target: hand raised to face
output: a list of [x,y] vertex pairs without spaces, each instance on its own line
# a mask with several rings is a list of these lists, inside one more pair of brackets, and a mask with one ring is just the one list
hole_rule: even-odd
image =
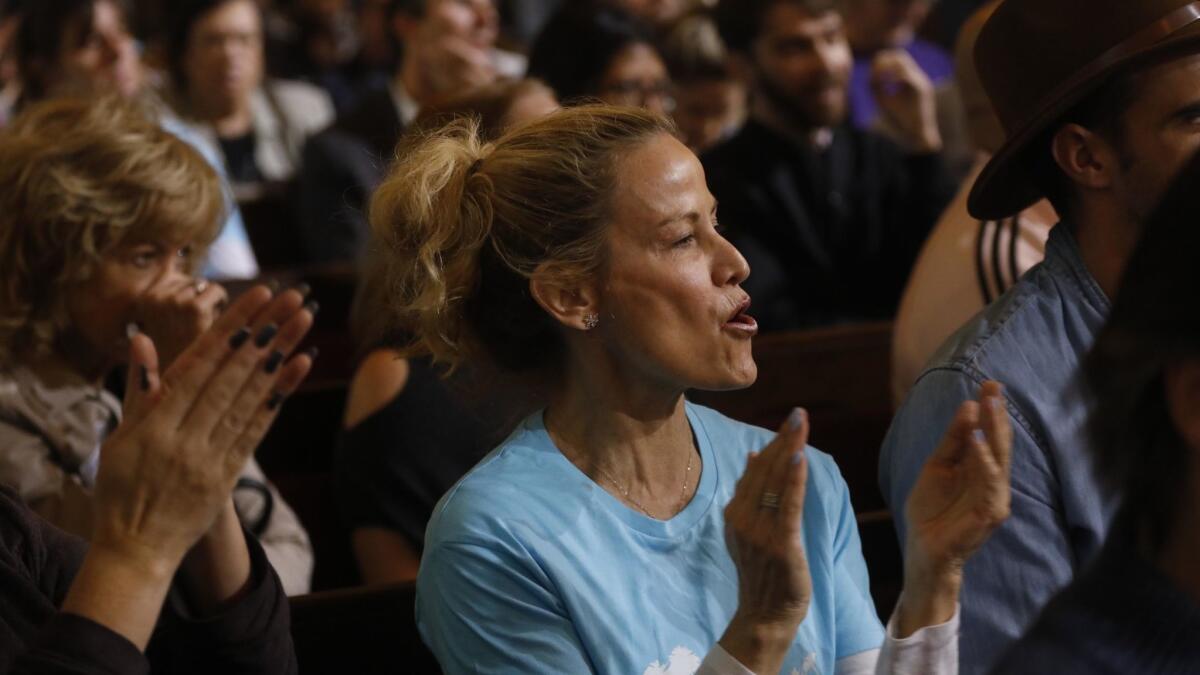
[[103,446],[96,490],[93,544],[156,569],[177,565],[187,551],[210,527],[229,497],[237,476],[273,421],[282,397],[295,389],[311,367],[311,358],[304,354],[284,362],[313,324],[313,316],[300,293],[291,289],[274,298],[268,289],[260,286],[247,291],[160,376],[154,343],[144,334],[131,338],[130,371],[123,422]]
[[138,325],[153,341],[160,363],[166,368],[215,321],[221,307],[228,299],[226,291],[218,284],[188,277],[164,276],[139,299],[135,312]]
[[936,152],[942,149],[942,140],[938,126],[936,99],[933,84],[913,58],[903,50],[894,49],[881,51],[873,60],[870,77],[872,92],[882,113],[901,134],[908,149],[915,152]]

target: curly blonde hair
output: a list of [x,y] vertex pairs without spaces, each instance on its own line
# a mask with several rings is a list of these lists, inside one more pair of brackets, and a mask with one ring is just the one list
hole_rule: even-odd
[[561,365],[566,345],[558,326],[530,295],[529,282],[535,274],[567,283],[595,278],[603,269],[607,229],[619,158],[659,134],[674,135],[672,122],[642,109],[597,105],[567,108],[512,130],[490,144],[480,140],[477,121],[463,118],[433,132],[415,135],[400,146],[397,162],[371,202],[370,220],[387,269],[384,293],[395,326],[413,339],[402,351],[408,356],[427,355],[453,366],[465,360],[480,360],[514,374],[540,376]]
[[0,244],[0,365],[49,353],[68,326],[65,290],[89,279],[98,262],[120,245],[152,241],[192,245],[191,266],[217,235],[226,214],[226,196],[218,176],[199,152],[167,131],[140,105],[113,97],[54,99],[31,106],[0,134]]

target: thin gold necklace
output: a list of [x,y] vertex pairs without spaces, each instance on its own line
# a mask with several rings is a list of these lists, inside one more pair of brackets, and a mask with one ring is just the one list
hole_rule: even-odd
[[[645,514],[651,518],[658,519],[638,501],[631,496],[628,489],[623,484],[616,480],[614,476],[602,467],[597,464],[596,468],[603,476],[621,492],[623,499],[634,505]],[[695,455],[695,451],[689,451],[689,459],[682,487],[679,501],[676,508],[675,513],[681,512],[685,504],[688,486],[690,482],[690,476],[693,466]]]

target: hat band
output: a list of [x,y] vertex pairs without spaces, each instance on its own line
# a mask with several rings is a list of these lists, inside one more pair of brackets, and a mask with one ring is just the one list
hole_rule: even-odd
[[[1151,47],[1156,43],[1200,19],[1200,0],[1174,10],[1105,52],[1080,70],[1056,90],[1064,92],[1071,92],[1120,62]],[[1057,102],[1057,97],[1038,109],[1037,114],[1026,118],[1024,125],[1030,120],[1036,119]]]

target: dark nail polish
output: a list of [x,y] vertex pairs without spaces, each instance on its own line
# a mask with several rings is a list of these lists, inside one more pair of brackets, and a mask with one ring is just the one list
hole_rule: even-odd
[[251,330],[247,327],[243,327],[236,332],[230,339],[229,343],[231,348],[235,350],[241,347],[251,335]]
[[311,293],[311,289],[310,285],[305,282],[300,282],[293,286],[293,290],[297,291],[302,297],[307,297]]
[[273,295],[279,291],[280,287],[280,282],[276,279],[269,279],[266,283],[267,288],[270,290]]
[[272,323],[263,327],[256,336],[254,341],[256,346],[260,348],[265,347],[276,335],[278,331],[278,327]]
[[144,392],[149,390],[150,386],[150,382],[148,372],[148,368],[144,365],[139,365],[139,381],[141,389]]
[[264,368],[266,373],[271,374],[277,370],[283,361],[284,355],[281,351],[276,350],[271,353],[266,362]]
[[278,408],[282,403],[285,397],[282,393],[277,391],[272,394],[267,403],[267,409],[272,411]]
[[310,301],[304,305],[303,309],[307,310],[311,315],[315,317],[319,311],[320,307],[319,303],[314,300]]
[[320,352],[320,350],[315,346],[308,348],[304,353],[309,356],[310,360],[315,361]]

